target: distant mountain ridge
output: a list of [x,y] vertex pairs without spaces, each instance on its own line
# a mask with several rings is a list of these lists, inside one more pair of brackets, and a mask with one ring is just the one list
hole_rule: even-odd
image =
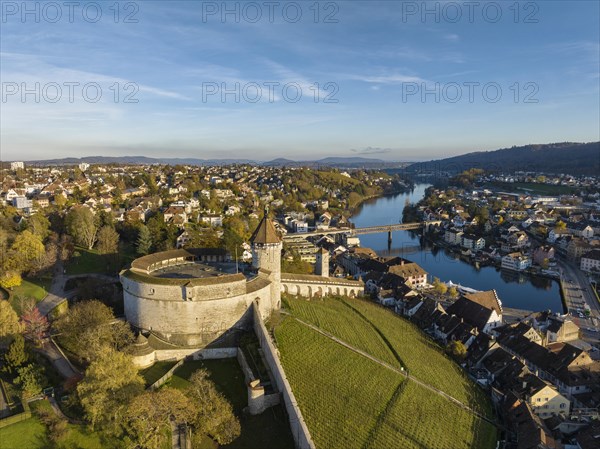
[[437,173],[441,172],[458,173],[471,168],[481,168],[492,171],[512,172],[519,171],[526,171],[552,173],[562,173],[576,175],[600,175],[600,142],[579,143],[567,142],[562,143],[540,144],[534,144],[491,151],[474,152],[458,156],[442,159],[416,163],[409,166],[406,172],[421,173]]
[[29,164],[36,165],[75,165],[80,163],[99,164],[119,164],[148,165],[156,164],[173,165],[194,165],[215,166],[237,164],[248,164],[266,166],[314,167],[323,166],[343,168],[379,168],[389,166],[398,166],[399,163],[370,158],[354,157],[330,157],[312,161],[296,161],[284,158],[279,158],[269,161],[264,162],[250,159],[211,159],[189,158],[154,158],[143,156],[85,156],[87,157],[76,158],[72,157],[68,158],[25,161]]
[[442,159],[413,163],[386,161],[380,159],[359,157],[328,157],[317,160],[297,161],[285,158],[279,158],[269,161],[262,161],[241,158],[217,159],[185,158],[154,158],[143,156],[90,156],[78,158],[73,157],[57,159],[26,161],[30,165],[73,165],[81,163],[98,164],[129,164],[140,165],[144,164],[217,166],[236,164],[248,164],[272,167],[318,167],[387,169],[400,168],[408,173],[437,173],[442,172],[457,173],[472,168],[482,168],[493,171],[513,172],[518,171],[531,171],[552,173],[587,174],[600,174],[600,142],[579,143],[569,142],[562,143],[534,144],[489,151],[474,152]]

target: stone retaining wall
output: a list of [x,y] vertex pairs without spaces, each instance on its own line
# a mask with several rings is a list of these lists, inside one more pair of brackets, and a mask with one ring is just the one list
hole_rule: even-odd
[[297,449],[315,449],[310,433],[301,413],[290,385],[287,379],[279,358],[279,354],[277,349],[274,345],[256,307],[253,307],[254,319],[254,329],[263,351],[265,359],[271,371],[278,389],[282,394],[284,405],[289,418],[290,426]]

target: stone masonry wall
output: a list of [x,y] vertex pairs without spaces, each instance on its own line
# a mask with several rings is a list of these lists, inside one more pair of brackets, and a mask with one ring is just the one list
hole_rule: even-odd
[[291,388],[279,359],[279,355],[257,310],[253,307],[254,325],[254,329],[264,353],[265,359],[270,368],[279,391],[281,391],[285,408],[287,412],[294,440],[298,449],[315,449],[315,446]]

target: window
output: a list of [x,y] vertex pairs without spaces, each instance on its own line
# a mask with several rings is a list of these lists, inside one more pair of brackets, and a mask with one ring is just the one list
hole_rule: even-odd
[[565,403],[561,403],[560,406],[561,409],[565,409],[567,404]]

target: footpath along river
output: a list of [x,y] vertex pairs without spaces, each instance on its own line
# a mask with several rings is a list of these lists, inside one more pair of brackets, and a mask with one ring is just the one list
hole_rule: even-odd
[[[525,275],[498,269],[492,266],[483,267],[479,269],[449,253],[442,248],[432,248],[430,243],[424,244],[420,238],[408,231],[393,232],[392,250],[388,251],[387,233],[360,235],[361,246],[371,248],[382,256],[393,255],[401,256],[417,263],[427,271],[431,278],[435,277],[478,290],[496,290],[504,306],[535,311],[549,310],[562,313],[563,309],[558,283],[549,279]],[[407,201],[416,204],[423,196],[428,184],[417,184],[412,192],[381,197],[364,202],[351,220],[359,227],[395,224],[401,221],[403,209]]]

